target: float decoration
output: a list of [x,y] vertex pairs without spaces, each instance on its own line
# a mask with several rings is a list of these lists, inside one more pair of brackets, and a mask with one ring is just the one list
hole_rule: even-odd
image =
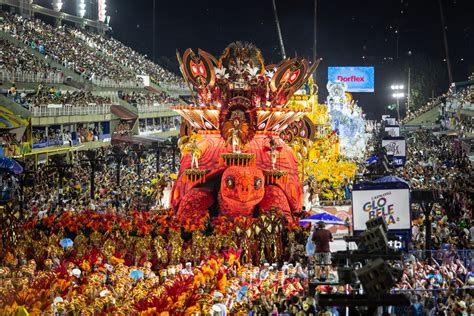
[[[356,163],[347,160],[346,151],[341,151],[341,136],[338,130],[334,130],[332,124],[334,120],[330,115],[336,110],[340,113],[346,107],[350,109],[346,104],[351,98],[340,85],[328,85],[330,92],[328,99],[331,104],[319,104],[317,98],[317,88],[311,77],[306,84],[292,96],[288,104],[289,108],[301,108],[312,109],[300,120],[294,122],[281,132],[280,138],[290,145],[300,161],[299,168],[300,177],[303,181],[304,191],[304,204],[308,210],[321,199],[328,200],[336,200],[343,199],[344,195],[342,188],[345,180],[354,178],[356,167]],[[358,111],[355,103],[351,102],[354,108]]]
[[310,109],[304,108],[292,108],[286,106],[291,97],[310,77],[320,62],[312,64],[303,59],[285,59],[277,65],[265,65],[260,50],[250,43],[235,42],[230,44],[218,59],[203,50],[198,50],[197,54],[188,48],[182,56],[177,53],[181,71],[185,80],[196,92],[193,96],[194,105],[173,107],[187,122],[188,129],[200,134],[200,139],[193,140],[194,146],[200,149],[199,168],[208,171],[200,181],[187,181],[187,176],[197,167],[197,159],[188,151],[183,152],[180,172],[173,188],[171,205],[176,212],[177,221],[182,223],[201,219],[212,213],[231,220],[240,217],[257,217],[266,213],[271,209],[276,209],[285,217],[287,222],[293,222],[292,212],[300,212],[302,201],[302,188],[298,173],[298,163],[292,148],[280,140],[279,134],[294,122],[303,118]]

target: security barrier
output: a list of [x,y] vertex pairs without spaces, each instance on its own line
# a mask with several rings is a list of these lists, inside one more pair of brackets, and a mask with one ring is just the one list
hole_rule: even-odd
[[58,72],[52,73],[41,72],[21,71],[8,71],[2,70],[0,73],[0,81],[5,82],[5,81],[14,82],[42,83],[55,84],[62,84],[64,81],[64,77],[63,73]]

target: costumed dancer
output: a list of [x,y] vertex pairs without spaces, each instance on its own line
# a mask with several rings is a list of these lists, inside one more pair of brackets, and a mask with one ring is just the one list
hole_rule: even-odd
[[201,155],[201,152],[198,146],[198,144],[197,139],[193,139],[189,145],[190,146],[191,158],[191,168],[199,169],[199,166],[198,161]]
[[224,123],[224,133],[226,141],[226,146],[231,145],[233,153],[241,153],[242,145],[245,141],[248,134],[248,124],[245,119],[245,113],[239,110],[235,110],[232,114],[229,120]]
[[231,133],[231,138],[230,140],[232,145],[232,149],[233,153],[241,153],[240,146],[241,141],[239,136],[240,130],[240,123],[238,119],[237,118],[233,120],[233,128],[231,129],[232,135]]
[[166,209],[170,208],[170,203],[172,186],[172,182],[170,179],[166,179],[165,186],[165,187],[163,190],[162,198],[161,203],[162,207]]
[[277,169],[276,168],[276,164],[279,152],[281,149],[282,148],[277,145],[277,142],[271,135],[267,137],[269,140],[269,153],[273,170]]

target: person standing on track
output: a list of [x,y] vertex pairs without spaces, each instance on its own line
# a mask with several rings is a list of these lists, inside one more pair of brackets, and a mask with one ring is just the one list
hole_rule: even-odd
[[313,234],[312,239],[315,245],[315,277],[320,280],[321,274],[321,267],[323,267],[325,272],[325,277],[328,278],[331,262],[330,245],[329,243],[333,241],[333,237],[331,232],[325,228],[325,224],[322,220],[317,223],[317,227]]

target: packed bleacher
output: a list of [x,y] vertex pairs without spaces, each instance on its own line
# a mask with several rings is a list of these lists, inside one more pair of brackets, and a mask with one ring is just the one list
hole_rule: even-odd
[[175,86],[181,88],[185,88],[182,78],[175,75],[147,59],[146,56],[142,55],[112,38],[109,39],[97,34],[86,33],[77,29],[73,29],[71,32],[74,36],[86,42],[90,46],[127,68],[134,69],[137,74],[142,75],[149,75],[160,84],[164,84],[170,87]]
[[[402,123],[406,123],[436,107],[440,107],[439,114],[440,122],[443,129],[457,129],[457,127],[463,127],[461,131],[465,133],[472,133],[473,131],[472,120],[460,118],[459,115],[454,115],[460,110],[474,111],[474,88],[472,84],[471,85],[461,89],[457,89],[455,85],[450,87],[446,93],[435,98],[413,111],[408,113],[405,118],[403,118]],[[474,80],[474,74],[472,74],[469,80]]]
[[137,79],[135,75],[132,71],[124,69],[107,58],[98,54],[84,43],[80,41],[76,41],[67,27],[56,28],[43,22],[39,19],[29,20],[17,15],[6,15],[6,18],[2,26],[2,30],[6,32],[24,44],[38,50],[41,53],[64,66],[73,70],[82,76],[90,80],[95,79],[107,79],[118,82],[123,81],[136,81]]
[[121,97],[123,100],[133,105],[149,105],[151,106],[155,104],[161,104],[159,105],[167,104],[171,104],[179,102],[179,98],[173,97],[164,92],[150,93],[151,92],[144,93],[146,92],[132,92],[130,93],[122,94]]
[[36,94],[27,97],[27,102],[29,106],[45,106],[49,104],[74,105],[74,106],[97,105],[110,104],[111,102],[109,98],[94,95],[89,91],[81,91],[83,90],[61,92],[60,90],[55,90],[53,86],[48,89],[47,87],[42,87]]
[[153,81],[168,88],[185,88],[182,79],[152,62],[142,55],[114,39],[110,39],[101,35],[86,33],[76,28],[63,26],[56,28],[37,19],[33,20],[26,19],[20,16],[4,13],[4,20],[0,26],[0,30],[6,32],[24,44],[38,51],[42,54],[79,74],[101,86],[101,81],[108,81],[117,83],[124,82],[134,82],[139,88],[144,83],[137,75],[150,75]]
[[0,52],[0,71],[17,72],[17,71],[42,73],[46,74],[54,72],[60,72],[55,68],[50,66],[43,61],[37,58],[33,54],[29,53],[27,49],[20,47],[18,47],[5,40],[0,40],[0,46],[3,48]]

